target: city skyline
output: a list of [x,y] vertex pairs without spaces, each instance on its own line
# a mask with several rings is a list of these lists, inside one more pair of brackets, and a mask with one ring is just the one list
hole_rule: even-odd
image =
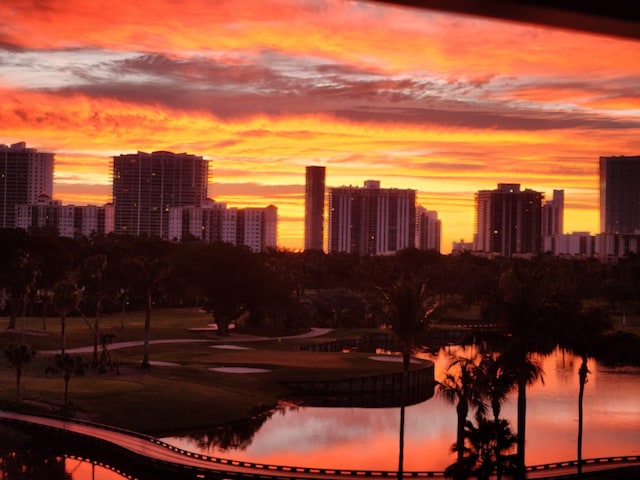
[[417,203],[437,213],[442,222],[442,251],[447,253],[453,240],[473,240],[474,193],[501,183],[519,183],[548,195],[555,189],[565,189],[565,231],[599,231],[598,157],[639,154],[640,98],[635,87],[640,79],[640,43],[629,40],[429,11],[394,7],[375,2],[321,1],[218,2],[214,10],[207,1],[189,0],[177,8],[163,1],[141,7],[122,1],[96,3],[45,1],[26,6],[18,0],[8,0],[0,5],[4,25],[0,26],[0,88],[2,92],[0,144],[25,142],[31,147],[56,154],[54,198],[70,204],[101,204],[111,199],[110,160],[115,155],[140,151],[190,152],[210,160],[209,197],[240,207],[279,206],[279,245],[284,248],[303,249],[305,166],[327,166],[326,186],[358,185],[373,177],[389,187],[417,189]]

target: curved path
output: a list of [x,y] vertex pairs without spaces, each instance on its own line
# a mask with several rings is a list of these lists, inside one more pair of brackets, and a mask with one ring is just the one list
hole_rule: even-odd
[[[251,478],[288,480],[301,479],[346,480],[356,477],[397,478],[397,471],[345,470],[260,464],[232,460],[193,453],[173,446],[153,437],[113,427],[88,422],[51,417],[45,417],[4,411],[0,411],[0,420],[9,423],[36,425],[43,428],[59,430],[80,436],[90,437],[97,440],[115,445],[134,453],[145,460],[171,468],[194,472],[196,478]],[[627,468],[640,468],[640,456],[616,457],[584,460],[583,472],[591,472]],[[575,460],[551,464],[528,467],[527,478],[569,478],[577,472]],[[410,472],[404,472],[404,477],[415,478],[444,478],[444,472]]]
[[[150,345],[178,343],[213,343],[220,344],[221,342],[228,343],[239,343],[279,339],[286,339],[309,338],[325,335],[333,330],[328,328],[313,328],[308,332],[302,334],[290,336],[272,338],[247,335],[241,335],[226,337],[222,339],[170,339],[150,340]],[[143,346],[145,341],[134,341],[118,342],[109,344],[109,351],[113,350]],[[92,353],[94,346],[90,346],[64,349],[66,353],[73,354]],[[39,353],[52,355],[59,353],[59,350],[46,350]]]

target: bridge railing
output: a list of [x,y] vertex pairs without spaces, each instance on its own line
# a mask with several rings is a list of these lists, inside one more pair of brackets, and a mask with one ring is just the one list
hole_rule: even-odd
[[[397,471],[356,469],[358,470],[289,466],[250,462],[205,455],[180,448],[151,436],[117,427],[79,419],[72,419],[50,415],[36,415],[39,417],[43,417],[67,423],[73,423],[114,432],[145,440],[189,458],[197,459],[221,466],[249,469],[259,471],[292,474],[298,473],[325,476],[375,477],[380,478],[397,478]],[[598,465],[613,465],[631,463],[640,463],[640,456],[636,455],[629,456],[616,456],[585,459],[581,462],[583,466]],[[577,467],[577,460],[573,460],[529,466],[525,467],[528,472],[536,472],[553,470],[565,468]],[[405,471],[404,476],[411,478],[444,478],[444,471]],[[34,424],[28,420],[11,419],[6,420]]]
[[[604,457],[585,459],[582,460],[582,465],[585,466],[602,464],[603,465],[630,463],[640,463],[640,456],[636,455],[630,456],[620,456]],[[526,468],[527,471],[532,472],[557,469],[563,468],[576,467],[578,466],[578,460],[572,460],[570,461],[566,461],[530,466]]]
[[[154,443],[158,445],[188,457],[206,461],[221,465],[274,472],[293,473],[316,474],[322,476],[337,476],[397,478],[397,471],[374,470],[358,469],[359,470],[307,467],[302,467],[259,463],[235,460],[201,454],[182,449],[156,438],[150,437]],[[432,471],[406,471],[404,476],[414,478],[444,478],[444,472]]]

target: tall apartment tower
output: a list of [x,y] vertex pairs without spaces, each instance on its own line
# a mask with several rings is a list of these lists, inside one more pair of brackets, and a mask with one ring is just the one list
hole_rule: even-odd
[[27,148],[23,141],[9,146],[0,145],[0,228],[14,228],[16,205],[25,204],[36,204],[41,194],[51,197],[53,193],[53,182],[54,154],[39,152],[33,148]]
[[494,190],[484,190],[476,193],[476,230],[474,250],[482,252],[510,257],[514,255],[531,254],[538,254],[542,247],[542,205],[543,193],[527,189],[521,192],[519,184],[498,184],[498,188]]
[[601,232],[606,233],[632,234],[640,232],[640,156],[613,156],[609,157],[600,157],[600,224]]
[[364,188],[350,187],[330,188],[329,193],[329,252],[345,252],[363,255],[379,255],[392,254],[403,249],[415,246],[416,210],[416,191],[411,189],[381,189],[379,181],[365,181]]
[[208,170],[208,163],[203,157],[184,153],[178,154],[162,151],[158,151],[151,153],[140,152],[133,154],[126,154],[113,157],[113,185],[114,229],[115,233],[169,239],[169,213],[172,208],[186,206],[201,206],[207,198]]
[[564,190],[553,190],[553,195],[552,200],[548,200],[543,204],[542,231],[542,236],[549,236],[562,235],[564,232]]
[[304,250],[323,250],[324,236],[324,214],[325,192],[325,184],[326,168],[322,166],[307,166],[306,171],[305,194],[305,215]]
[[416,227],[416,248],[423,250],[434,250],[440,253],[441,247],[441,220],[438,219],[438,215],[436,211],[428,210],[421,206],[418,206],[416,212],[417,212]]

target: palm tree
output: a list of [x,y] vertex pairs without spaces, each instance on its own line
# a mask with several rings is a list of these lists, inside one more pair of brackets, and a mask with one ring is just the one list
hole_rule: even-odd
[[23,367],[26,363],[28,363],[35,357],[36,353],[32,347],[23,343],[18,344],[11,344],[4,348],[4,353],[10,364],[16,369],[16,402],[19,407],[20,404],[20,390]]
[[[497,457],[495,452],[508,452],[516,442],[516,437],[512,432],[508,422],[502,419],[497,422],[479,416],[476,427],[471,421],[466,421],[465,436],[468,443],[465,460],[465,468],[467,473],[481,480],[491,479],[494,472],[499,471],[510,473],[515,472],[515,467],[508,457],[504,456]],[[446,468],[445,475],[452,476],[455,472],[457,463]]]
[[61,325],[61,355],[65,355],[66,319],[69,313],[78,309],[82,296],[81,290],[77,287],[76,283],[70,280],[64,280],[57,283],[53,289],[53,301],[56,312],[60,315]]
[[68,394],[70,379],[74,376],[83,376],[86,372],[87,365],[82,356],[77,355],[73,356],[68,354],[56,354],[54,358],[54,364],[46,369],[46,372],[55,374],[58,373],[62,374],[64,381],[64,408],[67,409],[69,407]]
[[453,449],[457,455],[457,460],[453,469],[453,479],[462,480],[467,478],[470,466],[465,460],[465,443],[467,419],[470,408],[475,407],[477,411],[476,417],[480,418],[486,409],[477,386],[476,377],[478,370],[476,359],[456,355],[452,360],[448,367],[444,377],[438,384],[438,390],[445,400],[456,407],[457,419],[457,426],[456,441]]
[[429,325],[429,317],[436,309],[438,305],[429,293],[425,283],[413,280],[403,276],[396,282],[388,293],[384,294],[384,304],[383,311],[391,326],[393,332],[401,345],[404,371],[408,371],[411,357],[415,348],[416,341]]
[[[493,417],[491,425],[496,429],[494,436],[496,440],[494,453],[496,468],[496,476],[497,480],[502,479],[502,468],[503,464],[502,459],[503,445],[498,441],[501,437],[499,429],[503,429],[503,424],[504,420],[500,419],[501,408],[507,396],[516,387],[516,376],[510,364],[505,361],[505,357],[491,353],[485,353],[478,367],[479,371],[478,377],[481,394],[486,397],[490,405]],[[516,441],[516,437],[512,435],[514,442]]]
[[402,276],[388,293],[384,295],[384,304],[383,311],[388,319],[394,333],[401,345],[403,362],[403,369],[401,391],[401,408],[399,444],[398,479],[402,479],[403,473],[404,441],[405,408],[407,392],[408,376],[411,357],[417,340],[422,332],[427,328],[430,316],[438,306],[427,292],[426,284]]
[[84,263],[85,269],[91,277],[95,278],[96,286],[95,296],[96,295],[95,318],[94,325],[92,329],[94,337],[93,354],[93,364],[98,365],[99,322],[102,311],[103,285],[103,274],[107,267],[107,257],[103,254],[97,254],[87,258]]
[[593,358],[598,351],[605,338],[605,334],[610,330],[612,325],[608,316],[603,311],[594,308],[569,318],[561,330],[560,346],[568,349],[581,358],[581,362],[578,373],[579,377],[578,416],[577,452],[578,472],[578,477],[582,479],[582,456],[583,422],[584,413],[583,406],[585,386],[589,372],[588,363],[589,358]]
[[542,370],[534,360],[533,354],[549,354],[555,349],[556,341],[554,326],[564,313],[574,309],[575,296],[569,294],[567,287],[568,282],[563,283],[556,270],[551,270],[545,262],[536,262],[513,260],[502,273],[498,286],[498,299],[490,304],[485,313],[493,321],[502,321],[508,328],[510,335],[508,345],[503,354],[515,377],[517,389],[517,456],[518,470],[516,478],[525,479],[526,412],[527,408],[526,391],[528,386],[542,379]]
[[131,272],[137,282],[144,293],[145,300],[145,304],[144,308],[145,312],[144,335],[143,359],[141,364],[143,368],[150,368],[149,358],[150,328],[154,294],[161,284],[167,278],[169,271],[169,266],[161,257],[150,257],[143,255],[139,255],[131,260],[129,264]]
[[40,273],[38,266],[29,252],[20,249],[12,260],[10,266],[9,284],[11,292],[11,305],[9,323],[8,329],[15,329],[18,312],[22,314],[23,320],[25,315],[27,305],[31,291]]

